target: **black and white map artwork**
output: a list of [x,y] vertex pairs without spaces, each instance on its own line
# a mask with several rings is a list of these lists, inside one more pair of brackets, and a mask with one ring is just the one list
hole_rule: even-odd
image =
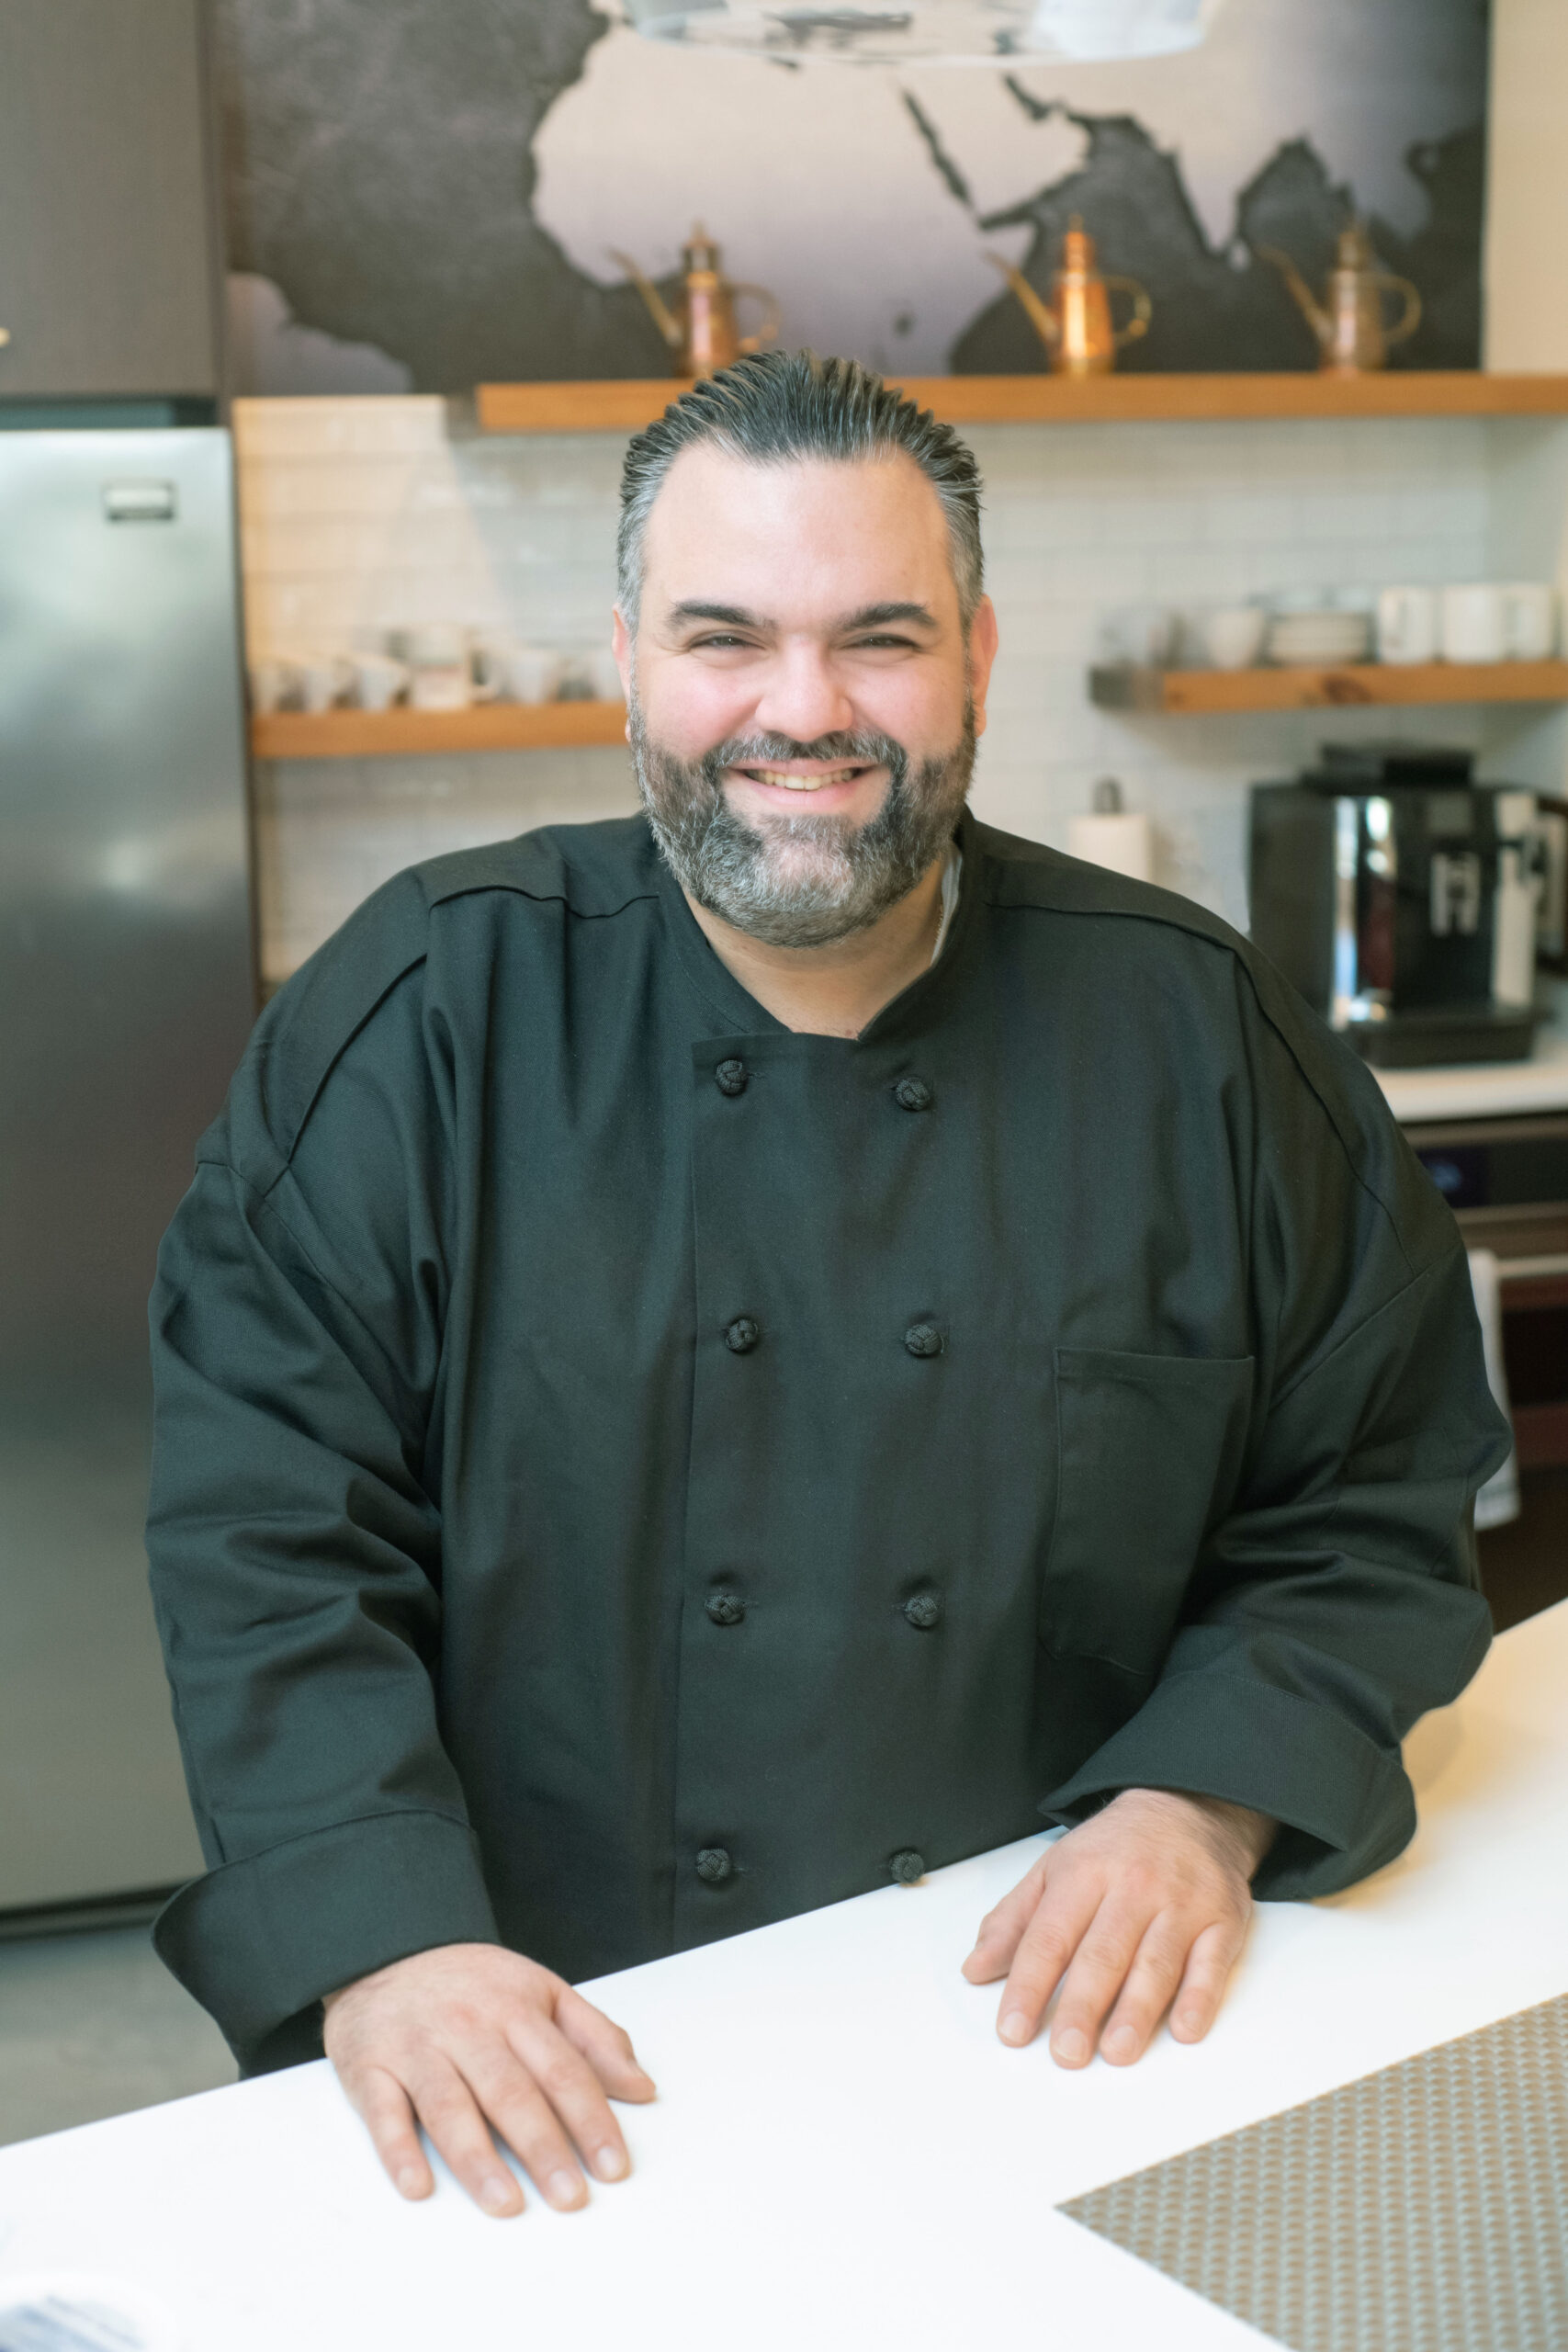
[[790,64],[642,40],[616,12],[581,0],[218,0],[237,390],[260,392],[466,390],[478,381],[665,375],[669,356],[610,249],[629,252],[650,278],[669,280],[694,219],[719,238],[728,272],[776,294],[784,344],[849,354],[897,373],[1015,372],[1044,366],[1040,342],[988,256],[1000,254],[1044,290],[1066,220],[1081,214],[1106,269],[1137,278],[1153,299],[1152,327],[1121,364],[1140,370],[1286,368],[1315,364],[1314,338],[1261,247],[1283,248],[1320,284],[1344,219],[1362,215],[1384,265],[1418,287],[1424,320],[1393,364],[1440,368],[1479,365],[1487,0],[1226,0],[1201,48],[1134,62],[996,67]]

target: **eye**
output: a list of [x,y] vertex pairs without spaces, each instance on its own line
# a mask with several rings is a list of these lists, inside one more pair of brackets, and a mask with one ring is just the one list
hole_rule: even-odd
[[907,637],[887,633],[879,633],[851,640],[851,650],[915,650],[914,640]]
[[728,650],[748,646],[750,641],[730,633],[706,635],[691,641],[690,650],[719,649]]

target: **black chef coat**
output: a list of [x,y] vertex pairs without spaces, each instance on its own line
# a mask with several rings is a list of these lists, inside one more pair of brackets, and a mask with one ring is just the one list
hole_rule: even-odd
[[412,869],[375,896],[266,1009],[164,1247],[152,1310],[158,1407],[150,1549],[179,1731],[209,1869],[164,1912],[158,1948],[254,2068],[319,2050],[318,1997],[367,1970],[442,1941],[498,1939],[576,1980],[700,1944],[1082,1815],[1125,1785],[1170,1786],[1246,1803],[1286,1825],[1258,1882],[1267,1895],[1335,1890],[1398,1852],[1415,1821],[1397,1743],[1415,1717],[1459,1691],[1486,1646],[1468,1499],[1503,1453],[1458,1231],[1363,1069],[1242,939],[1199,907],[965,820],[960,900],[943,956],[853,1040],[789,1033],[715,957],[639,820],[545,831]]

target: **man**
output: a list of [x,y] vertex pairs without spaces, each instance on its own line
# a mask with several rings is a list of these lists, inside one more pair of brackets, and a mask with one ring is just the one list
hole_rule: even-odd
[[178,1720],[210,1869],[164,1912],[158,1945],[253,2070],[314,2054],[324,2043],[403,2193],[430,2190],[416,2120],[487,2211],[521,2205],[493,2130],[559,2208],[627,2167],[609,2099],[652,2096],[625,2037],[568,1984],[862,1892],[1057,1823],[1073,1825],[983,1926],[964,1973],[1004,1984],[998,2030],[1027,2042],[1059,1985],[1051,2045],[1063,2064],[1134,2059],[1168,2008],[1178,2040],[1201,2038],[1244,1936],[1251,1898],[1337,1889],[1399,1851],[1415,1820],[1399,1738],[1474,1672],[1488,1635],[1472,1560],[1469,1499],[1502,1453],[1457,1232],[1362,1069],[1234,933],[1194,905],[987,831],[964,806],[998,633],[981,582],[976,469],[956,436],[852,365],[773,355],[684,393],[627,455],[615,636],[647,819],[545,833],[416,868],[374,898],[268,1007],[165,1245],[152,1315],[161,1406],[150,1545]]

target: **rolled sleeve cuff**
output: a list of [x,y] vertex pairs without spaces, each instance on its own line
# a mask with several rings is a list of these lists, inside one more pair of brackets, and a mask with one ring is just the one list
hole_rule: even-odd
[[501,1941],[472,1831],[464,1822],[433,1811],[379,1814],[330,1826],[215,1869],[178,1891],[154,1926],[154,1945],[167,1967],[215,2019],[247,2074],[321,2055],[319,2003],[324,1995],[381,1966],[439,1944]]
[[1063,1785],[1043,1798],[1039,1810],[1052,1819],[1075,1826],[1123,1789],[1156,1788],[1213,1797],[1253,1808],[1281,1824],[1280,1835],[1254,1877],[1254,1892],[1265,1900],[1311,1897],[1339,1891],[1395,1857],[1408,1842],[1416,1826],[1415,1800],[1397,1752],[1384,1749],[1333,1709],[1269,1683],[1239,1676],[1196,1672],[1175,1675],[1157,1685],[1144,1706]]

